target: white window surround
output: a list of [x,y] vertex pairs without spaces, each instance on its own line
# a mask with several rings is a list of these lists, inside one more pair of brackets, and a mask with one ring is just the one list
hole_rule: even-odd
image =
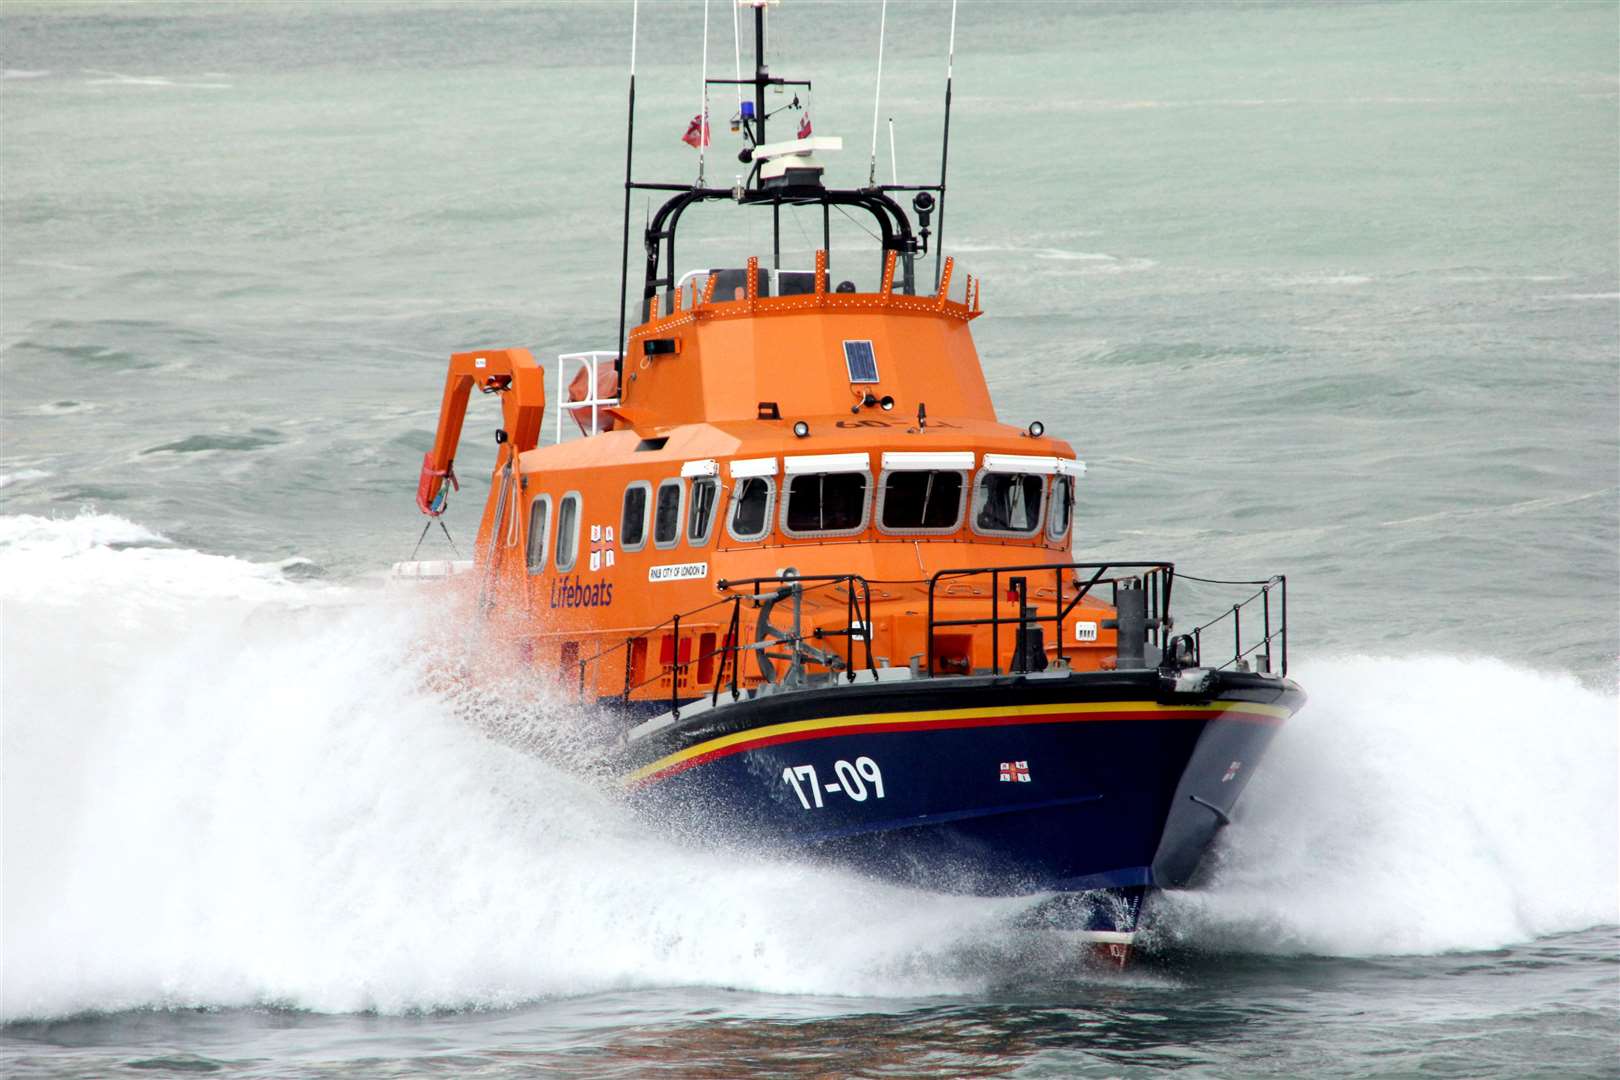
[[[721,510],[721,490],[718,477],[697,477],[688,488],[687,520],[685,524],[685,538],[689,547],[700,548],[707,546],[715,531],[715,520]],[[706,485],[713,488],[708,515],[702,534],[694,538],[691,533],[690,515],[694,512],[697,505],[697,493],[700,488]]]
[[728,463],[730,475],[735,479],[741,479],[751,477],[774,477],[778,471],[778,463],[775,457],[767,458],[734,460]]
[[[969,464],[963,468],[919,467],[886,468],[879,478],[876,494],[876,506],[874,520],[878,531],[886,535],[909,536],[949,535],[958,532],[962,527],[967,506],[971,501],[972,481],[967,469],[971,467],[972,454],[965,454]],[[957,511],[954,523],[948,527],[934,528],[917,527],[891,528],[883,524],[883,510],[887,492],[887,477],[893,472],[901,472],[920,471],[955,472],[962,476],[962,488],[959,494]],[[918,457],[947,457],[953,455],[931,454],[919,454]],[[885,453],[885,465],[890,455]]]
[[[649,530],[652,534],[652,542],[655,549],[667,550],[678,546],[684,534],[687,497],[685,480],[677,478],[670,478],[659,482],[649,509]],[[678,486],[679,494],[676,505],[674,537],[667,541],[659,541],[657,534],[658,510],[661,494],[667,487]]]
[[738,480],[759,479],[765,484],[766,498],[761,531],[755,534],[742,535],[735,531],[734,526],[737,508],[745,483],[733,484],[731,498],[726,500],[725,511],[726,534],[731,540],[744,543],[754,543],[766,539],[771,533],[776,497],[774,459],[766,459],[772,464],[772,472],[746,474]]
[[1058,472],[1060,459],[1054,456],[1016,455],[985,453],[983,463],[984,471],[1003,473],[1019,473],[1046,476],[1053,475]]
[[[1061,471],[1051,484],[1048,496],[1046,535],[1053,542],[1062,542],[1069,534],[1074,519],[1076,478],[1070,474]],[[1068,508],[1067,519],[1061,531],[1056,530],[1058,512],[1061,505],[1058,493],[1066,485],[1068,489]]]
[[971,472],[976,464],[974,452],[969,451],[955,452],[883,452],[881,458],[882,469],[886,472],[897,471],[956,471]]
[[784,457],[783,462],[786,475],[791,476],[809,473],[846,473],[861,472],[870,474],[870,455],[866,453],[845,453],[841,454],[806,455]]
[[[1045,527],[1047,507],[1047,484],[1043,479],[1040,489],[1040,501],[1032,516],[1036,523],[1033,528],[1021,531],[984,529],[979,527],[978,519],[983,506],[984,481],[987,474],[994,472],[1008,472],[1029,475],[1040,475],[1032,469],[996,469],[991,467],[988,459],[995,455],[986,455],[986,466],[973,478],[973,490],[970,509],[970,522],[973,532],[980,535],[1002,538],[1028,539],[1036,536]],[[1042,460],[1009,456],[1002,456],[1021,461]],[[1046,459],[1054,462],[1059,459]]]
[[[556,569],[558,573],[566,573],[573,570],[578,561],[583,510],[582,497],[578,491],[570,491],[562,496],[557,505],[556,514],[558,524],[556,531]],[[571,501],[574,507],[569,548],[566,565],[563,560],[565,554],[562,529],[563,510]]]
[[873,493],[872,475],[866,466],[868,454],[845,454],[841,455],[814,455],[796,459],[786,457],[785,462],[835,459],[847,462],[859,462],[859,467],[824,468],[788,470],[788,476],[826,474],[855,474],[864,477],[866,490],[862,502],[862,516],[856,528],[798,531],[788,527],[788,512],[791,499],[791,481],[784,483],[781,504],[778,512],[780,528],[784,535],[796,539],[816,539],[839,538],[857,535],[868,530],[872,517]]
[[[625,493],[621,498],[621,514],[619,526],[619,545],[624,552],[635,552],[644,549],[651,534],[654,508],[654,503],[651,482],[639,479],[626,485]],[[641,533],[639,539],[634,541],[625,533],[623,515],[624,501],[628,496],[629,490],[641,488],[645,493]]]
[[530,575],[543,573],[550,555],[550,533],[553,527],[552,498],[547,494],[542,494],[535,497],[531,502],[528,526],[529,532],[526,556],[535,551],[535,538],[532,533],[536,509],[544,505],[544,521],[539,539],[539,551],[535,557],[527,560],[527,571]]

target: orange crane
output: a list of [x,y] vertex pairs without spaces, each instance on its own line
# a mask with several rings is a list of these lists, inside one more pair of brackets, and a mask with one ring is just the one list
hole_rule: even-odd
[[538,444],[545,411],[544,372],[527,349],[512,348],[452,354],[447,374],[433,447],[424,457],[417,494],[417,506],[426,515],[438,517],[446,507],[448,488],[460,489],[453,467],[455,453],[459,444],[471,389],[476,384],[482,393],[502,395],[503,427],[497,431],[496,441],[507,448],[502,465]]

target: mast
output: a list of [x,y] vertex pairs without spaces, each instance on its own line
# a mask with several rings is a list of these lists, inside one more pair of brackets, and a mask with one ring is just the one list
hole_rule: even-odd
[[[626,339],[626,310],[628,279],[628,259],[632,189],[633,131],[635,108],[635,73],[639,2],[635,0],[633,4],[632,29],[632,42],[627,111],[627,127],[621,267],[621,290],[619,328],[615,375],[619,386],[623,386],[623,363]],[[593,386],[592,395],[597,394]]]

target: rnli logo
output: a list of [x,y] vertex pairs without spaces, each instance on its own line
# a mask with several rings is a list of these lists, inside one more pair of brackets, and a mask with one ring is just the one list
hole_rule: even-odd
[[591,525],[590,538],[589,568],[591,572],[598,572],[605,567],[612,568],[615,564],[614,531],[612,525]]

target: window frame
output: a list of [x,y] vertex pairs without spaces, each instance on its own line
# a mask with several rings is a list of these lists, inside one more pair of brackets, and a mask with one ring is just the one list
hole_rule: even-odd
[[[1073,526],[1076,489],[1076,478],[1060,472],[1054,476],[1048,487],[1046,521],[1046,536],[1054,542],[1063,542],[1070,534]],[[1058,506],[1058,501],[1056,496],[1059,484],[1065,485],[1068,497],[1068,519],[1061,531],[1054,531],[1053,522]]]
[[[686,489],[686,524],[684,535],[687,545],[695,549],[706,547],[714,537],[715,529],[715,519],[719,513],[721,504],[719,479],[716,475],[692,477]],[[704,532],[695,539],[691,534],[692,515],[698,505],[697,492],[699,485],[712,485],[714,494]]]
[[[651,482],[646,480],[636,480],[626,485],[621,501],[621,514],[619,528],[619,548],[625,552],[639,552],[645,548],[652,532],[655,505]],[[629,494],[633,489],[641,489],[646,497],[643,513],[642,533],[639,541],[632,544],[627,540],[625,529],[625,509]]]
[[[975,534],[983,536],[1008,539],[1033,539],[1041,533],[1046,526],[1048,476],[1042,473],[1012,469],[992,468],[987,466],[980,468],[974,478],[972,503],[969,513],[969,525]],[[1040,501],[1033,516],[1035,525],[1027,530],[1019,531],[981,528],[978,521],[983,505],[981,498],[985,479],[992,474],[1006,476],[1033,477],[1040,481]]]
[[[550,540],[555,523],[552,497],[548,494],[542,493],[537,495],[531,500],[528,518],[526,525],[526,539],[525,552],[527,573],[532,576],[544,573],[552,552]],[[535,511],[543,506],[545,510],[545,522],[540,535],[541,543],[538,560],[533,558],[534,546],[534,523]]]
[[[733,478],[731,496],[727,499],[726,530],[728,537],[737,543],[758,543],[770,537],[773,528],[776,498],[776,475],[751,475]],[[736,512],[740,504],[743,489],[751,480],[759,480],[765,484],[766,500],[761,529],[757,534],[739,535],[734,528]]]
[[[560,574],[571,572],[578,564],[581,545],[583,514],[583,500],[579,490],[566,492],[557,502],[556,508],[557,522],[555,531],[556,541],[553,548],[556,571]],[[573,525],[572,548],[566,566],[562,560],[562,536],[561,525],[563,509],[571,500],[574,504],[575,510]]]
[[[779,526],[784,536],[794,539],[810,539],[814,540],[855,536],[865,532],[870,528],[874,501],[872,473],[870,467],[863,469],[835,469],[817,472],[806,471],[787,473],[778,510]],[[791,481],[804,477],[831,476],[836,475],[858,475],[864,478],[866,491],[862,504],[862,515],[858,526],[853,528],[806,531],[795,531],[788,526],[788,511],[791,498]]]
[[[661,480],[655,489],[653,499],[649,508],[649,518],[652,546],[658,550],[670,550],[680,545],[684,534],[687,499],[685,477],[674,477]],[[662,491],[669,486],[677,486],[679,490],[676,507],[675,521],[676,525],[674,537],[668,542],[659,541],[657,533],[658,521],[658,509]]]
[[[880,472],[874,500],[873,521],[878,531],[885,535],[929,536],[950,535],[959,532],[964,524],[973,484],[971,470],[961,469],[918,469],[884,468]],[[884,524],[883,512],[887,491],[887,482],[890,476],[903,473],[954,473],[961,477],[962,482],[954,524],[949,527],[892,528]]]

